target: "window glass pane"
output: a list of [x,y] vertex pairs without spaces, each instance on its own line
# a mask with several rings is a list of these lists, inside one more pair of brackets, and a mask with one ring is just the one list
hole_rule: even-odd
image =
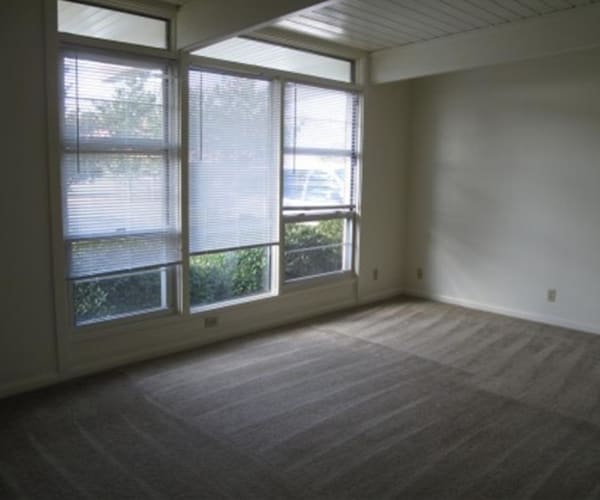
[[256,248],[243,249],[211,254],[192,256],[190,260],[190,290],[192,306],[201,306],[250,296],[265,293],[270,290],[270,247],[260,247]]
[[166,302],[169,295],[167,292],[169,272],[166,268],[139,273],[74,281],[72,287],[73,309],[77,325],[129,315],[166,309],[171,306]]
[[66,154],[62,157],[66,195],[66,227],[68,236],[83,236],[115,234],[129,234],[150,231],[159,231],[169,225],[168,193],[165,188],[168,176],[165,167],[166,162],[164,156],[138,154],[83,154]]
[[348,91],[328,89],[288,82],[285,87],[284,118],[284,208],[291,208],[295,206],[330,206],[354,204],[354,183],[357,160],[357,132],[358,96]]
[[284,207],[305,206],[319,206],[348,205],[352,203],[352,160],[348,157],[333,157],[310,155],[284,155]]
[[74,2],[62,0],[58,0],[58,30],[61,32],[115,41],[160,48],[167,48],[167,21]]
[[190,103],[189,152],[190,174],[190,252],[196,253],[276,243],[278,234],[277,214],[279,206],[278,191],[279,187],[278,133],[272,83],[266,80],[191,70],[189,86]]
[[63,87],[64,95],[63,114],[64,118],[63,135],[67,147],[90,148],[130,149],[133,147],[157,149],[164,145],[165,133],[165,68],[157,64],[147,65],[140,63],[119,62],[105,58],[87,58],[74,55],[63,60]]
[[328,273],[341,271],[346,268],[345,262],[350,260],[345,258],[345,253],[351,250],[350,245],[345,243],[350,237],[346,237],[348,222],[343,219],[291,223],[285,224],[285,280],[291,280]]
[[341,90],[329,89],[294,83],[287,83],[285,87],[285,94],[284,145],[286,152],[295,154],[322,153],[341,155],[345,153],[349,155],[356,151],[356,126],[358,98],[356,94]]
[[216,59],[264,67],[274,69],[347,82],[352,82],[352,65],[350,61],[260,41],[244,38],[233,38],[195,51],[191,54]]

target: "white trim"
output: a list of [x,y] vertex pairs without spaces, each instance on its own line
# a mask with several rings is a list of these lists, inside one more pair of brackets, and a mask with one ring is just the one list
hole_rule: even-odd
[[395,288],[389,289],[373,292],[361,296],[360,293],[357,300],[357,305],[364,305],[394,298],[402,296],[404,294],[404,290],[400,287]]
[[177,302],[179,313],[185,316],[190,316],[190,289],[189,284],[190,268],[189,229],[190,231],[189,213],[190,187],[189,182],[190,176],[189,167],[189,62],[187,54],[181,53],[178,67],[179,101],[179,113],[175,115],[179,118],[180,168],[179,172],[180,178],[179,206],[181,254],[182,263],[179,267],[177,285],[178,289]]
[[163,19],[171,21],[175,19],[177,11],[177,6],[172,4],[165,3],[159,0],[85,0],[81,2],[81,0],[68,0],[77,3],[86,3],[95,6],[109,9],[143,16]]
[[594,334],[600,334],[600,328],[597,326],[566,320],[557,316],[535,313],[498,306],[468,299],[440,294],[424,290],[414,289],[405,289],[403,294],[411,296],[464,307],[477,310],[525,320],[584,332]]
[[27,392],[45,387],[56,384],[64,379],[62,376],[57,373],[47,373],[49,374],[40,375],[8,383],[0,387],[0,399],[2,399],[14,395]]
[[56,364],[58,373],[63,373],[68,369],[69,347],[69,297],[66,279],[66,265],[64,252],[62,208],[63,199],[62,192],[62,177],[60,163],[60,120],[61,92],[59,88],[59,83],[62,79],[62,64],[59,57],[59,45],[57,27],[57,15],[56,0],[45,0],[44,6],[45,50],[46,79],[45,84],[46,102],[47,147],[49,182],[49,196],[50,232],[52,247],[52,268],[54,311],[55,318],[54,327],[56,346]]
[[272,290],[265,292],[260,292],[240,297],[224,300],[203,305],[191,306],[190,312],[194,315],[213,312],[218,313],[226,312],[230,308],[239,305],[273,298],[277,296],[277,293]]
[[159,48],[109,40],[66,33],[58,33],[59,39],[62,45],[72,49],[86,49],[91,52],[95,51],[104,53],[108,52],[114,55],[115,53],[129,55],[136,57],[147,57],[166,60],[164,59],[177,60],[177,52],[167,49]]

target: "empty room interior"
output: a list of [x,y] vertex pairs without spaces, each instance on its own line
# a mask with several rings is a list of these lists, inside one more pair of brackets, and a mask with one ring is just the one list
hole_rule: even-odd
[[0,202],[3,233],[0,316],[0,499],[223,499],[600,499],[600,0],[1,0],[0,15],[3,167]]

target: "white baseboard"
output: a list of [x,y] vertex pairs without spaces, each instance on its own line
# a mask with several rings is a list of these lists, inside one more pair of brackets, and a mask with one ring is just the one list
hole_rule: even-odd
[[575,322],[558,317],[513,309],[475,301],[468,299],[440,294],[425,290],[413,289],[404,289],[403,293],[406,295],[460,306],[467,308],[493,313],[516,318],[584,332],[600,335],[600,328],[596,326]]
[[13,395],[38,389],[58,383],[62,379],[58,373],[50,373],[43,375],[37,376],[9,383],[0,387],[0,399]]
[[402,295],[405,291],[401,288],[394,288],[392,289],[388,289],[367,294],[358,298],[357,305],[365,305],[371,303],[393,298]]

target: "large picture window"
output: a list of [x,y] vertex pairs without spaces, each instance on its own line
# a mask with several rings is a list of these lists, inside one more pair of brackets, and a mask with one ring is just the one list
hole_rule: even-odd
[[62,159],[64,236],[68,277],[71,284],[73,316],[76,324],[143,312],[169,309],[172,305],[171,266],[180,260],[177,164],[172,157],[171,139],[173,134],[169,109],[172,98],[169,65],[163,62],[132,60],[111,56],[94,55],[78,51],[65,51],[62,56],[63,103],[62,108]]
[[283,219],[285,224],[284,241],[284,280],[289,281],[352,270],[353,231],[355,206],[355,184],[358,156],[357,145],[358,95],[352,92],[290,82],[285,85],[284,103]]
[[[61,46],[59,57],[60,176],[63,260],[57,263],[65,273],[64,296],[67,308],[57,304],[57,318],[67,328],[84,326],[86,331],[103,330],[89,325],[132,317],[145,318],[168,314],[181,316],[285,293],[295,288],[298,281],[309,287],[322,278],[347,277],[354,269],[358,144],[359,94],[353,78],[354,62],[341,58],[237,37],[185,56],[171,49],[173,14],[168,8],[163,19],[149,17],[142,7],[138,13],[72,0],[57,0],[57,20]],[[182,71],[183,58],[190,65]]]

